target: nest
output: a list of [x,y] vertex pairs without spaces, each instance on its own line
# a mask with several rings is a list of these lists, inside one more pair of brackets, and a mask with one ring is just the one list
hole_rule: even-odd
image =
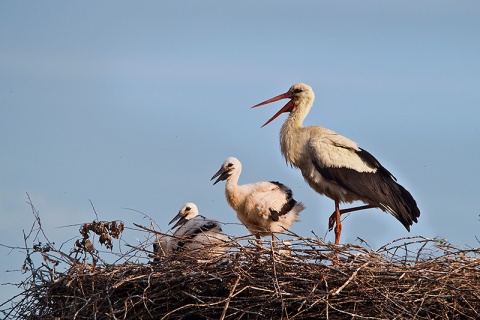
[[[48,243],[28,250],[24,270],[28,270],[29,277],[21,284],[25,290],[20,296],[0,305],[0,313],[7,319],[276,319],[462,319],[480,319],[480,249],[459,249],[441,240],[418,237],[402,238],[373,251],[366,245],[333,245],[316,236],[308,238],[289,233],[289,245],[280,244],[280,249],[272,249],[266,241],[263,247],[256,246],[251,238],[236,238],[225,244],[229,252],[211,257],[211,248],[182,252],[166,257],[153,257],[150,243],[133,247],[126,253],[119,254],[116,263],[106,263],[96,249],[82,248],[78,241],[70,252],[65,254]],[[37,268],[33,262],[35,253],[42,255],[43,261]],[[98,229],[84,225],[81,230],[93,232]],[[143,227],[135,231],[154,233]],[[109,229],[99,228],[103,232],[110,236]],[[64,271],[59,271],[61,265],[66,265]]]

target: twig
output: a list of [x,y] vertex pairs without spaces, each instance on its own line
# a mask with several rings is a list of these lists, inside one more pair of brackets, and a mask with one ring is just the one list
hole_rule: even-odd
[[229,295],[225,304],[225,306],[223,310],[222,314],[220,318],[220,320],[222,320],[224,319],[230,303],[231,298],[233,297],[233,294],[241,278],[241,276],[238,276],[231,290],[230,291]]
[[371,263],[372,262],[368,261],[355,270],[345,283],[341,286],[334,292],[332,294],[333,296],[337,295],[353,280],[357,275],[360,270],[365,267]]

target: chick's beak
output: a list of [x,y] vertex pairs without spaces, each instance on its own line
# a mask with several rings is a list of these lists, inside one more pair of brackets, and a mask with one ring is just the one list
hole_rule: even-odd
[[221,169],[214,174],[210,180],[217,178],[217,180],[212,184],[214,185],[220,181],[226,180],[230,175],[229,171],[224,169],[223,166]]
[[175,224],[171,229],[175,229],[178,226],[184,224],[187,220],[181,212],[180,212],[168,223],[169,225],[171,224],[177,220],[178,220]]

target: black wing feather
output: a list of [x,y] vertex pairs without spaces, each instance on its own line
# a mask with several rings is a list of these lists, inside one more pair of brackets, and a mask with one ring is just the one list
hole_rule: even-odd
[[270,217],[273,221],[278,221],[280,216],[284,215],[291,211],[297,202],[294,198],[293,200],[293,194],[292,190],[283,184],[277,181],[270,181],[270,183],[277,185],[285,194],[286,200],[279,212],[278,211],[271,208],[269,209],[271,214]]
[[183,238],[190,239],[191,239],[195,238],[198,234],[206,232],[211,230],[215,228],[219,228],[219,231],[221,231],[221,227],[215,222],[210,220],[204,220],[207,222],[199,227],[200,228],[191,229],[183,235]]
[[202,216],[198,216],[205,219],[206,223],[197,228],[193,228],[189,230],[183,235],[181,236],[181,240],[177,240],[177,245],[174,249],[175,252],[181,251],[184,246],[189,243],[195,238],[198,234],[206,232],[211,230],[217,228],[219,232],[223,232],[220,226],[215,221],[207,220]]

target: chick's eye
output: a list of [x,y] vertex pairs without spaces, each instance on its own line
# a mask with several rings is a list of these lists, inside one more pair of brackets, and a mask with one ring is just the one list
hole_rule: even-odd
[[228,167],[232,167],[233,165],[234,164],[230,163],[226,166]]
[[190,211],[192,209],[190,207],[186,207],[186,211]]

